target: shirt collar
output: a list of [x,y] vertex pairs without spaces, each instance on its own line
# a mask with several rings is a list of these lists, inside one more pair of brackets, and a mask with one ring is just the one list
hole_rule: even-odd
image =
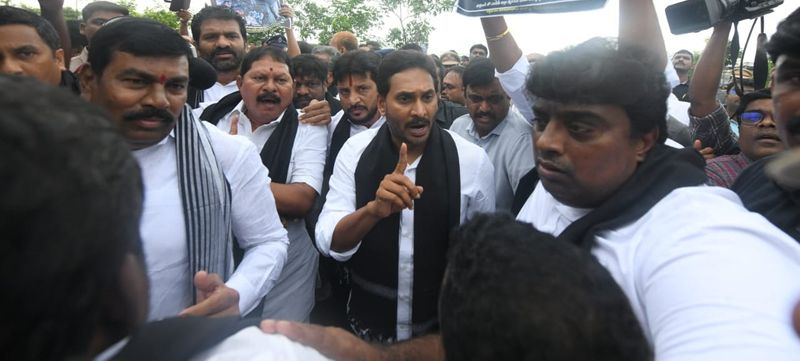
[[[507,121],[508,115],[499,123],[498,123],[492,131],[484,137],[481,137],[477,132],[474,127],[474,123],[470,115],[470,122],[468,123],[466,128],[469,135],[477,139],[486,139],[494,135],[499,136],[506,125]],[[509,115],[511,111],[509,108]]]

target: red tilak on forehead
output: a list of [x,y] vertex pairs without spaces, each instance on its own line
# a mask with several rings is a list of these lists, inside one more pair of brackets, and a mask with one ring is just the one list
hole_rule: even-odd
[[163,85],[166,81],[166,76],[163,74],[161,74],[159,78],[159,83]]
[[352,75],[349,75],[349,87],[352,88],[353,84],[353,82]]

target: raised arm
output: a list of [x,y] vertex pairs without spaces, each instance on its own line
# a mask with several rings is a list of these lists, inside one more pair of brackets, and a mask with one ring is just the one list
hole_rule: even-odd
[[63,0],[39,0],[39,3],[42,17],[52,24],[59,36],[66,64],[68,65],[72,55],[71,52],[72,47],[69,33],[63,13]]
[[724,64],[725,53],[728,37],[732,24],[728,21],[715,26],[712,34],[695,68],[692,79],[689,86],[689,96],[691,103],[689,111],[691,115],[699,117],[706,116],[718,108],[719,104],[716,97]]
[[505,72],[511,69],[516,62],[522,57],[522,52],[513,38],[503,16],[493,17],[481,18],[481,23],[483,27],[489,50],[490,58],[498,72]]
[[300,48],[293,30],[293,21],[294,13],[292,8],[284,2],[278,14],[289,19],[290,21],[289,25],[284,28],[287,40],[287,53],[291,59],[292,58],[301,54]]
[[653,2],[653,0],[620,0],[619,15],[619,43],[620,47],[627,46],[635,46],[649,51],[656,57],[651,60],[655,63],[651,64],[659,69],[664,69],[667,61],[667,56],[666,49]]

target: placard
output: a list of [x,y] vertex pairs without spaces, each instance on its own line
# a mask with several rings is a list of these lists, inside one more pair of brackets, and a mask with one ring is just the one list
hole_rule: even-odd
[[474,17],[481,17],[531,13],[545,13],[568,12],[591,10],[601,8],[605,5],[606,0],[458,0],[457,5],[457,12],[463,15]]

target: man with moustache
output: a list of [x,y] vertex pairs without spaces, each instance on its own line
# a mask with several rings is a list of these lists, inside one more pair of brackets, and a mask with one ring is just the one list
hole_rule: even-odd
[[225,96],[238,90],[236,81],[241,63],[246,51],[247,34],[244,19],[228,7],[218,6],[209,6],[204,8],[193,17],[191,28],[192,34],[199,56],[209,62],[217,70],[217,81],[211,88],[204,90],[190,88],[188,99],[190,105],[194,108],[203,107],[215,103]]
[[[129,15],[129,11],[126,7],[107,1],[95,1],[86,5],[81,11],[80,34],[84,35],[86,39],[90,44],[95,32],[106,22],[112,18]],[[69,70],[77,74],[83,66],[88,62],[88,45],[79,54],[74,56],[70,59]]]
[[[714,31],[697,64],[689,90],[691,97],[689,115],[693,139],[697,139],[704,146],[713,148],[718,156],[707,161],[705,169],[710,182],[715,185],[729,188],[743,170],[753,162],[783,150],[783,144],[778,135],[774,120],[770,89],[763,89],[745,94],[735,112],[729,117],[723,105],[718,102],[716,95],[721,76],[728,36],[732,25],[729,21],[715,26]],[[739,129],[739,138],[734,135],[728,118],[732,118],[737,122]]]
[[327,101],[330,108],[330,116],[333,117],[342,110],[339,100],[331,96],[326,92],[328,85],[328,66],[322,60],[311,54],[302,54],[292,58],[292,74],[295,84],[295,91],[293,103],[296,109],[304,109],[313,103],[321,101]]
[[[417,51],[400,50],[387,55],[380,65],[376,81],[378,92],[378,109],[386,118],[386,123],[378,129],[369,129],[349,139],[338,154],[330,182],[330,190],[316,228],[317,244],[323,254],[348,264],[352,288],[347,309],[351,330],[361,338],[379,342],[400,341],[437,331],[437,301],[448,249],[448,235],[451,229],[478,212],[490,212],[494,210],[493,166],[482,149],[437,126],[434,120],[438,99],[434,80],[436,69],[431,58]],[[358,117],[363,112],[352,112]]]
[[[232,136],[194,118],[186,102],[191,52],[185,40],[174,30],[154,21],[136,18],[122,18],[108,22],[95,34],[87,68],[81,72],[81,85],[85,97],[107,111],[128,142],[143,171],[145,199],[141,230],[151,288],[149,319],[154,320],[179,315],[237,315],[249,313],[272,288],[283,268],[286,257],[287,236],[278,216],[267,170],[261,163],[254,146],[245,140]],[[238,266],[233,267],[233,237],[245,254]]]
[[[800,83],[798,75],[800,71],[800,8],[781,22],[767,45],[767,50],[775,65],[772,93],[772,109],[775,123],[781,138],[787,149],[797,149],[800,145]],[[743,171],[731,188],[738,194],[745,206],[750,210],[761,214],[776,226],[800,242],[800,191],[793,187],[770,180],[764,172],[765,167],[775,157],[768,157],[757,161]]]
[[673,86],[672,92],[679,100],[688,102],[690,99],[686,97],[689,93],[689,73],[693,66],[694,56],[689,50],[681,49],[674,54],[671,60],[674,68],[678,76],[680,83],[674,87]]
[[465,68],[459,65],[451,67],[445,71],[441,89],[441,99],[449,101],[461,105],[465,105],[465,101],[464,88],[462,78]]
[[511,211],[515,192],[520,181],[534,166],[534,153],[531,138],[531,125],[517,112],[510,109],[510,99],[495,76],[495,67],[489,59],[479,58],[470,62],[463,74],[463,79],[466,96],[466,106],[470,113],[455,119],[450,130],[484,149],[494,165],[494,174],[496,205],[497,211]]
[[[261,317],[266,318],[307,321],[314,304],[314,295],[318,256],[305,224],[305,217],[309,214],[322,186],[327,131],[324,126],[300,123],[298,111],[293,105],[295,83],[292,77],[292,64],[286,52],[272,47],[263,47],[252,50],[244,57],[237,83],[240,90],[229,95],[204,110],[199,118],[216,125],[219,129],[248,138],[260,152],[262,162],[269,170],[272,192],[275,197],[278,212],[288,231],[290,241],[287,262],[279,279],[271,293],[265,299]],[[329,111],[325,110],[325,116],[330,117]]]

